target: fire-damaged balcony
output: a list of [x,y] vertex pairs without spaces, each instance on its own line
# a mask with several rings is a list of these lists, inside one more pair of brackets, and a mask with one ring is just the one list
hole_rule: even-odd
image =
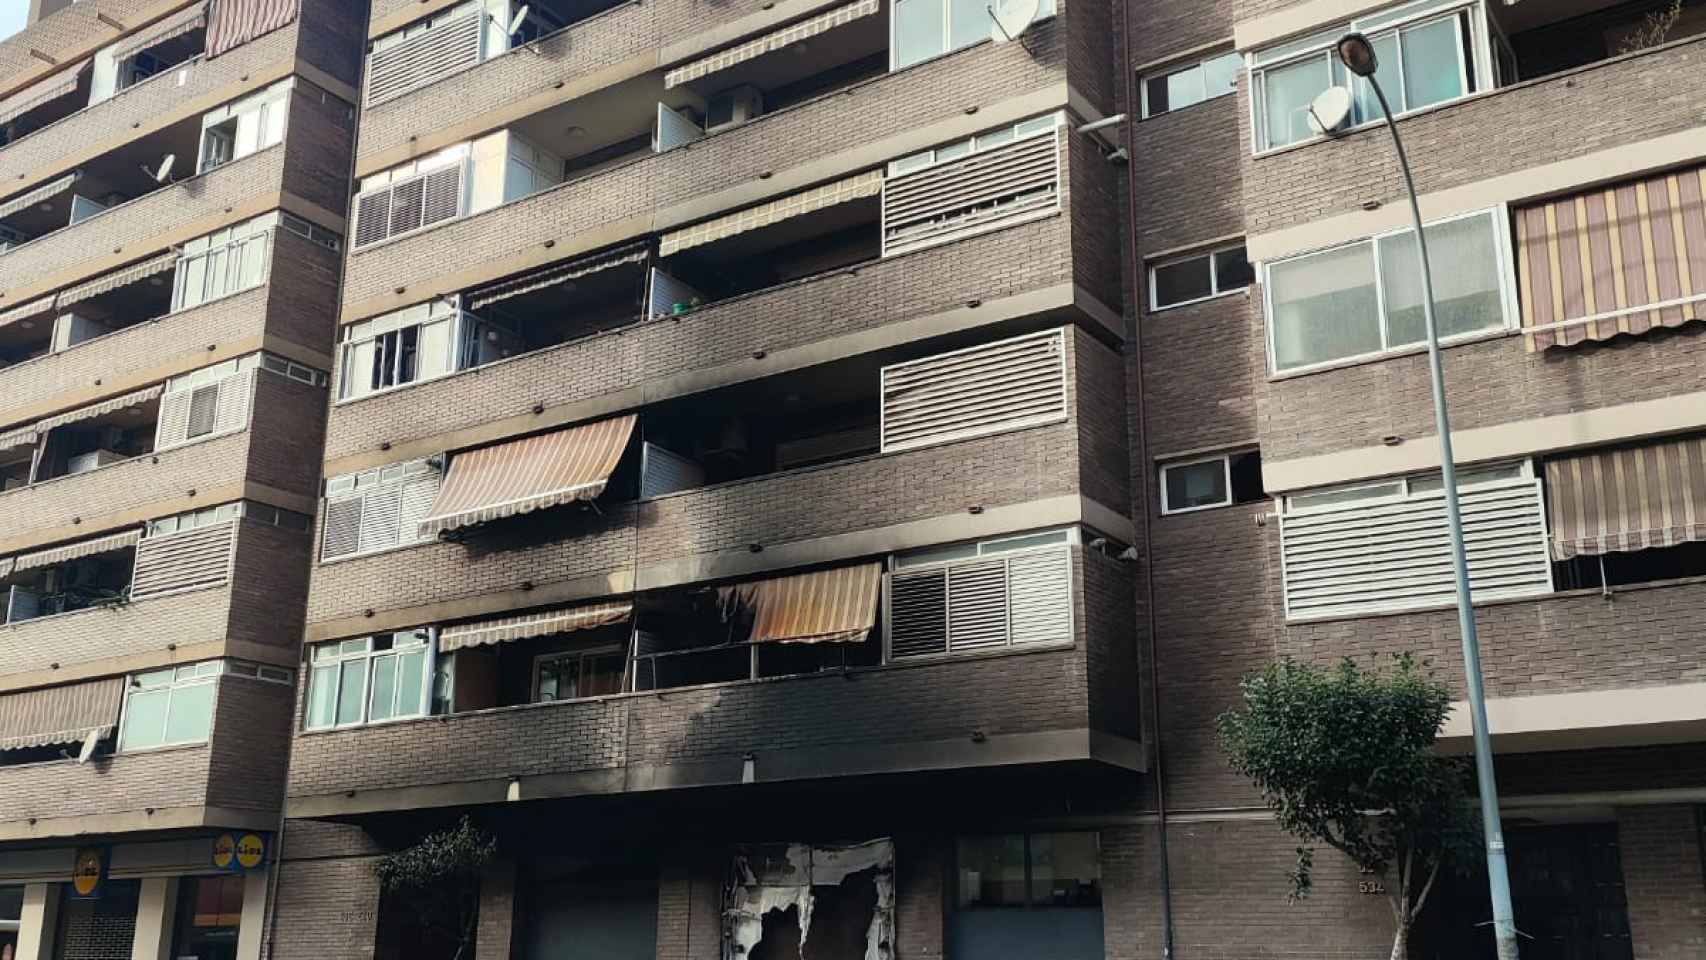
[[291,816],[344,816],[384,810],[956,769],[1028,766],[1143,768],[1134,707],[1126,695],[1134,670],[1129,571],[1074,529],[979,542],[825,569],[746,580],[715,589],[685,588],[311,646],[289,791]]

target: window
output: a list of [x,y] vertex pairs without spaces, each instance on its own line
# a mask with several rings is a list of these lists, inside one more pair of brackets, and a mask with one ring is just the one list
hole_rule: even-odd
[[888,588],[887,634],[890,659],[897,659],[973,651],[1028,644],[1072,642],[1073,636],[1073,600],[1071,546],[1079,542],[1076,528],[932,548],[892,557]]
[[172,310],[181,310],[258,286],[266,279],[270,258],[272,230],[280,220],[276,212],[198,238],[185,244],[174,273],[175,284]]
[[306,726],[310,730],[361,724],[425,715],[427,706],[430,633],[426,628],[316,645],[311,650]]
[[1239,75],[1244,67],[1243,57],[1235,52],[1230,52],[1144,79],[1142,86],[1143,114],[1146,118],[1163,114],[1236,92]]
[[155,451],[164,451],[200,439],[237,432],[247,428],[254,389],[254,371],[261,367],[265,354],[251,354],[169,379],[160,400],[160,414],[155,435]]
[[262,91],[209,112],[202,119],[202,140],[198,172],[206,172],[224,164],[278,144],[283,139],[293,81],[288,78]]
[[[891,14],[891,69],[899,69],[977,43],[990,37],[994,24],[984,0],[895,0]],[[1043,0],[1038,18],[1054,15],[1054,0]]]
[[626,654],[619,646],[597,649],[573,651],[543,655],[536,658],[534,666],[533,701],[540,702],[568,700],[621,693]]
[[1023,223],[1059,209],[1059,174],[1057,130],[1064,122],[1064,114],[1056,113],[1028,120],[891,161],[883,187],[882,222],[882,256],[891,256]]
[[0,958],[12,955],[16,949],[21,927],[25,887],[21,885],[0,886]]
[[442,481],[442,469],[437,460],[421,459],[328,479],[322,534],[321,557],[324,562],[422,542],[432,538],[419,535],[419,522],[427,516]]
[[[1488,30],[1482,5],[1455,1],[1423,0],[1354,21],[1348,28],[1366,33],[1373,42],[1380,64],[1377,77],[1396,115],[1466,96],[1482,85],[1481,72],[1487,69]],[[1310,124],[1309,108],[1315,97],[1332,85],[1348,87],[1353,95],[1352,125],[1379,120],[1381,116],[1369,83],[1348,74],[1333,52],[1333,43],[1347,30],[1335,29],[1256,52],[1251,69],[1254,142],[1257,153],[1319,136]]]
[[1061,421],[1067,414],[1064,334],[1059,330],[1009,339],[884,367],[881,373],[880,450],[887,453],[956,441]]
[[1054,960],[1100,960],[1105,954],[1102,929],[1102,894],[1099,835],[1092,832],[960,836],[956,844],[956,866],[953,877],[953,911],[948,924],[947,956],[1046,956]]
[[218,676],[224,672],[224,661],[214,660],[134,675],[129,679],[124,702],[119,747],[120,752],[163,746],[206,742],[210,730]]
[[[366,104],[372,106],[435,82],[462,68],[479,63],[482,57],[482,26],[485,20],[484,3],[462,3],[375,39],[370,46],[366,88]],[[497,16],[506,17],[510,14],[501,12]]]
[[352,399],[406,384],[442,376],[456,369],[458,335],[462,317],[453,300],[438,299],[345,327],[339,399]]
[[147,537],[162,536],[191,530],[237,519],[245,513],[245,503],[238,501],[150,521],[147,530]]
[[1247,259],[1244,246],[1240,245],[1161,262],[1150,267],[1151,310],[1156,311],[1197,302],[1246,289],[1254,282],[1254,271]]
[[[1277,373],[1374,355],[1421,343],[1425,337],[1419,261],[1412,230],[1405,231],[1268,264],[1265,269],[1271,369]],[[1515,313],[1509,302],[1508,249],[1504,217],[1498,211],[1486,211],[1427,225],[1439,335],[1444,339],[1509,328]]]
[[464,143],[363,179],[360,192],[353,202],[355,221],[353,247],[359,248],[417,231],[462,216],[465,211],[471,144]]
[[242,917],[245,879],[238,875],[182,877],[178,893],[178,907],[173,938],[172,958],[235,958]]
[[1245,451],[1188,461],[1165,464],[1161,467],[1162,513],[1172,514],[1261,501],[1264,497],[1262,485],[1260,456],[1257,451]]
[[[1288,618],[1298,619],[1359,615],[1449,605],[1456,597],[1451,550],[1440,476],[1436,473],[1292,493],[1283,497],[1280,518],[1284,599]],[[1552,591],[1548,528],[1540,485],[1527,461],[1462,470],[1458,477],[1471,585],[1476,600],[1530,596]]]

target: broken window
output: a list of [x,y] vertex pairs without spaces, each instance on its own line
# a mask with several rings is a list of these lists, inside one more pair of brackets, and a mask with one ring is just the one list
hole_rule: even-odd
[[894,956],[894,851],[891,839],[842,846],[814,846],[803,844],[753,844],[736,849],[725,891],[723,921],[723,960],[891,960]]

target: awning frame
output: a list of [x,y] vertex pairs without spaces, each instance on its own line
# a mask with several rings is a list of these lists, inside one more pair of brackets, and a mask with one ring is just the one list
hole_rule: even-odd
[[140,542],[142,531],[138,528],[24,554],[14,556],[14,572],[52,566],[72,560],[133,547]]
[[503,301],[625,265],[645,262],[651,258],[650,241],[638,241],[606,252],[584,256],[533,270],[520,276],[472,290],[465,296],[466,310],[477,310]]
[[783,643],[815,644],[826,643],[862,643],[876,627],[877,608],[881,604],[883,563],[870,562],[744,582],[718,588],[718,596],[727,617],[738,606],[754,611],[754,623],[748,644]]
[[666,257],[698,246],[725,239],[844,203],[881,194],[884,180],[883,170],[879,168],[784,196],[732,213],[663,234],[660,239],[658,256]]
[[74,91],[81,83],[84,75],[92,70],[93,58],[86,58],[42,81],[0,102],[0,124],[6,123],[28,112]]
[[137,262],[61,291],[54,303],[55,309],[63,309],[68,306],[174,270],[180,256],[172,250]]
[[505,616],[442,628],[437,636],[439,653],[447,653],[462,649],[506,643],[565,633],[596,629],[630,621],[635,613],[633,600],[614,600],[549,609],[528,614]]
[[6,201],[0,204],[0,219],[9,216],[70,190],[81,177],[81,170],[75,170],[59,178]]
[[770,53],[780,51],[793,44],[879,12],[881,0],[858,0],[852,3],[779,29],[771,33],[688,63],[667,72],[665,76],[665,90],[673,88]]
[[204,0],[167,17],[114,46],[109,55],[116,61],[121,61],[146,47],[153,46],[192,32],[206,25],[207,4]]

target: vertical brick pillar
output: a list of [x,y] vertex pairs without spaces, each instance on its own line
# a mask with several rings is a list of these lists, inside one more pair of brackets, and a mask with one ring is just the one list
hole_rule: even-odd
[[895,956],[901,960],[939,960],[943,955],[946,884],[945,870],[949,857],[950,837],[913,836],[896,838],[895,915]]
[[1621,862],[1625,883],[1635,960],[1696,960],[1706,956],[1706,878],[1702,874],[1699,827],[1694,808],[1686,805],[1621,808],[1617,811]]
[[514,919],[516,868],[515,861],[499,860],[490,865],[481,879],[475,960],[509,960]]

